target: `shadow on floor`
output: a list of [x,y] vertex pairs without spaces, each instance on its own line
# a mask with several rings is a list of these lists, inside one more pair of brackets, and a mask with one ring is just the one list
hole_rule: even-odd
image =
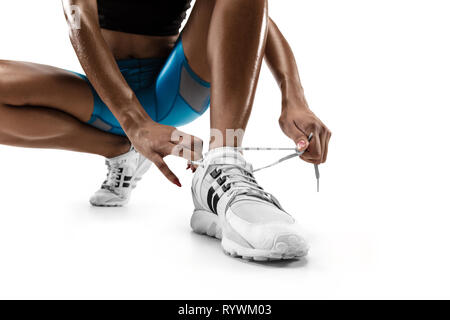
[[91,215],[97,219],[108,220],[116,220],[118,219],[123,220],[128,219],[130,215],[131,215],[135,212],[127,206],[123,207],[100,207],[90,206],[87,208],[87,212],[90,216]]

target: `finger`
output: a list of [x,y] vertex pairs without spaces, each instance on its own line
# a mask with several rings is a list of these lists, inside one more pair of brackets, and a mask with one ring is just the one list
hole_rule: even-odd
[[325,131],[323,132],[322,132],[320,136],[321,144],[321,163],[324,163],[325,161],[324,159],[325,153],[327,146],[327,132]]
[[172,152],[169,154],[179,157],[183,158],[187,160],[192,161],[199,160],[203,158],[203,154],[195,152],[184,146],[178,145],[172,145]]
[[195,152],[200,153],[202,152],[203,148],[203,141],[199,138],[192,135],[190,135],[178,130],[176,130],[174,134],[174,137],[178,137],[178,139],[173,139],[172,143],[181,145]]
[[190,163],[189,162],[186,170],[192,169],[191,170],[194,174],[195,170],[196,172],[197,166]]
[[167,155],[172,155],[183,158],[190,161],[199,160],[203,157],[201,153],[199,153],[195,152],[188,148],[182,145],[170,143],[164,150],[166,156]]
[[151,159],[151,160],[155,165],[162,173],[168,180],[179,187],[181,187],[181,184],[178,178],[170,169],[165,162],[162,157],[156,156]]
[[316,164],[320,164],[320,163],[322,156],[320,139],[319,134],[318,132],[315,132],[311,141],[310,141],[308,149],[303,154],[301,157],[304,160],[308,162]]
[[203,154],[192,150],[185,147],[184,147],[180,156],[188,160],[193,161],[197,161],[202,159],[203,158]]
[[306,134],[294,121],[293,124],[294,124],[293,128],[291,128],[289,137],[290,135],[291,139],[293,139],[296,144],[298,151],[303,152],[308,149],[308,148],[310,144],[308,137]]
[[296,145],[297,149],[299,152],[303,152],[307,150],[310,145],[310,143],[305,135],[304,135],[300,137],[295,139],[294,141],[296,141]]
[[331,137],[331,133],[329,131],[327,134],[325,149],[324,154],[322,161],[324,163],[325,163],[327,159],[328,149],[329,142]]

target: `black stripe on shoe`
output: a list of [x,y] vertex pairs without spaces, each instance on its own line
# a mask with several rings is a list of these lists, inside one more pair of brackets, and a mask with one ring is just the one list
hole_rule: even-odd
[[213,200],[213,211],[217,216],[217,206],[220,199],[220,198],[216,193]]
[[212,187],[211,187],[208,192],[207,198],[207,202],[208,206],[213,213],[216,213],[214,209],[213,208],[212,203],[212,199],[215,192],[215,189]]
[[216,190],[214,190],[214,187],[211,187],[208,192],[208,195],[206,199],[208,203],[209,211],[210,209],[213,213],[217,214],[213,207],[212,202],[213,196],[215,191],[216,193]]

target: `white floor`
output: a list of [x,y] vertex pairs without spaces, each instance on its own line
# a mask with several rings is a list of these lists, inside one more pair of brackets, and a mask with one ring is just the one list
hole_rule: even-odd
[[[105,169],[102,158],[59,151],[29,150],[0,146],[0,298],[407,298],[450,298],[450,204],[449,200],[450,160],[448,122],[450,116],[449,3],[443,0],[315,1],[287,1],[270,1],[270,13],[289,41],[297,58],[306,95],[311,107],[333,132],[327,165],[322,166],[322,192],[316,193],[312,166],[296,160],[258,174],[259,183],[277,196],[286,209],[299,220],[311,245],[311,252],[307,260],[289,263],[267,264],[249,263],[223,255],[218,241],[193,234],[188,226],[191,212],[190,177],[182,160],[172,159],[168,161],[185,186],[180,190],[166,182],[154,168],[136,189],[131,205],[122,209],[98,209],[89,207],[88,199],[104,179]],[[0,58],[38,62],[81,71],[69,40],[60,2],[21,0],[0,2],[0,27],[4,44]],[[253,147],[288,146],[293,145],[279,130],[277,122],[280,112],[279,89],[264,65],[244,145]],[[206,115],[182,130],[207,140],[210,120]],[[248,158],[258,167],[285,154],[248,154]]]
[[[429,298],[450,297],[448,292],[450,259],[446,253],[450,237],[448,230],[448,213],[440,206],[445,196],[444,191],[434,190],[436,202],[430,204],[424,191],[411,186],[411,196],[395,191],[400,186],[386,180],[385,188],[376,195],[366,192],[378,173],[359,175],[343,169],[341,173],[332,174],[331,165],[322,169],[322,191],[316,195],[312,168],[296,160],[260,174],[260,182],[279,197],[281,202],[300,220],[312,247],[310,257],[302,261],[275,263],[251,263],[229,257],[222,253],[219,241],[192,233],[189,227],[190,209],[190,173],[177,170],[185,186],[180,190],[166,183],[156,170],[152,169],[136,190],[130,207],[114,209],[91,208],[86,201],[101,181],[104,173],[102,160],[90,156],[54,151],[40,151],[0,147],[3,171],[0,186],[2,205],[0,209],[0,298],[188,298],[192,299],[223,298]],[[171,165],[180,169],[183,161],[171,160]],[[53,163],[46,161],[49,157],[54,159]],[[71,173],[66,167],[71,162]]]

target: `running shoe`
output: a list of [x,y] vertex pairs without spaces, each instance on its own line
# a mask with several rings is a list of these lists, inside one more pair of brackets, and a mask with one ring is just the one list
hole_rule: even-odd
[[261,261],[302,258],[308,254],[308,247],[305,241],[300,235],[295,219],[284,210],[276,198],[271,194],[265,191],[254,178],[252,165],[245,161],[241,153],[232,148],[225,147],[212,150],[208,153],[195,171],[192,184],[192,195],[195,208],[191,220],[191,226],[194,232],[221,239],[222,247],[227,254],[249,260]]
[[108,168],[107,178],[103,183],[100,189],[90,198],[90,202],[93,206],[112,207],[125,206],[129,201],[132,191],[136,186],[137,182],[142,179],[142,176],[148,171],[151,166],[151,162],[137,151],[133,146],[128,152],[115,158],[106,159],[106,164]]

